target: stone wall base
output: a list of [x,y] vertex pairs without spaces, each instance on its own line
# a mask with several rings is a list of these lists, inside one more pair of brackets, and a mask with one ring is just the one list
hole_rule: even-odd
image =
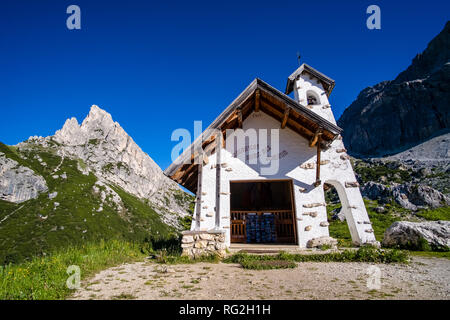
[[181,246],[183,250],[182,255],[187,256],[191,258],[197,258],[202,256],[206,256],[215,254],[221,257],[226,257],[225,230],[220,230],[218,231],[186,231],[182,232],[182,242]]

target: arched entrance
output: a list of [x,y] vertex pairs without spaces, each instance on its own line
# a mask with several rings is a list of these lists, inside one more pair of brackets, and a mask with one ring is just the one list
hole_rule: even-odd
[[[332,221],[329,227],[330,235],[338,238],[350,240],[354,244],[359,245],[361,241],[358,235],[352,210],[345,188],[338,180],[327,180],[324,184],[325,197],[331,209],[339,209],[339,202],[340,204],[340,211],[335,211],[337,221],[333,225]],[[327,212],[330,220],[331,213]],[[347,224],[346,228],[342,228],[344,224]],[[345,217],[345,221],[340,221]]]

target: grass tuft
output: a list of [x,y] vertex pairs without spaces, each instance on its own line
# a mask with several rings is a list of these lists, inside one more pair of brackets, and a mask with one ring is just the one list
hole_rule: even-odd
[[291,261],[285,260],[244,260],[241,262],[241,266],[245,269],[261,270],[276,269],[281,269],[294,268],[298,265],[296,263]]

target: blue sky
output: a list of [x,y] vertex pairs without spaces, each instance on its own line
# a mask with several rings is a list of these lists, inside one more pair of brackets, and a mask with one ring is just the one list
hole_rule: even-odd
[[[193,120],[202,120],[205,127],[257,76],[283,92],[286,79],[297,67],[296,52],[300,51],[303,61],[337,81],[330,100],[337,119],[365,87],[393,78],[408,66],[415,55],[425,49],[429,41],[440,32],[449,18],[450,2],[442,0],[414,1],[231,1],[99,1],[63,0],[45,1],[3,0],[0,4],[0,141],[13,145],[33,135],[50,136],[64,124],[65,119],[74,116],[81,122],[87,114],[91,105],[96,104],[110,113],[145,151],[164,169],[170,164],[170,152],[175,143],[170,141],[171,132],[178,127],[193,130]],[[81,9],[81,30],[67,30],[66,25],[66,7],[76,3]],[[381,30],[367,30],[366,25],[366,9],[371,3],[381,7]]]

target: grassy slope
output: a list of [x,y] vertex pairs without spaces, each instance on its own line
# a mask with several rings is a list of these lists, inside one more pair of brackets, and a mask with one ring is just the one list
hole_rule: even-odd
[[145,256],[141,253],[138,245],[122,241],[112,240],[107,242],[87,243],[83,245],[61,249],[51,255],[44,257],[35,257],[30,261],[24,262],[16,265],[0,266],[0,300],[13,299],[25,299],[29,300],[46,299],[63,299],[70,295],[73,291],[66,286],[66,282],[69,277],[67,270],[68,266],[75,265],[80,267],[82,281],[92,275],[96,272],[121,263],[130,262],[138,260],[142,260]]
[[[22,261],[34,255],[46,254],[53,250],[72,245],[78,245],[91,241],[97,241],[101,239],[121,239],[131,241],[141,241],[151,235],[168,236],[175,231],[162,222],[156,212],[142,201],[117,187],[113,187],[120,196],[126,208],[126,212],[118,212],[113,204],[104,203],[102,212],[95,211],[100,207],[101,201],[100,197],[92,191],[97,178],[92,173],[88,176],[82,174],[77,168],[77,161],[65,158],[57,172],[52,172],[61,162],[61,158],[48,149],[36,148],[29,152],[21,153],[28,159],[22,159],[16,149],[0,143],[0,151],[21,164],[30,168],[45,178],[50,192],[58,192],[56,198],[50,200],[47,193],[41,194],[37,199],[33,199],[20,204],[13,204],[0,200],[0,221],[14,210],[18,210],[0,224],[0,265],[5,263]],[[67,175],[67,179],[53,179],[52,175],[61,175],[64,171]],[[39,155],[48,166],[42,166],[33,156]],[[55,207],[54,202],[59,202],[59,206]],[[45,220],[39,217],[47,217]]]

